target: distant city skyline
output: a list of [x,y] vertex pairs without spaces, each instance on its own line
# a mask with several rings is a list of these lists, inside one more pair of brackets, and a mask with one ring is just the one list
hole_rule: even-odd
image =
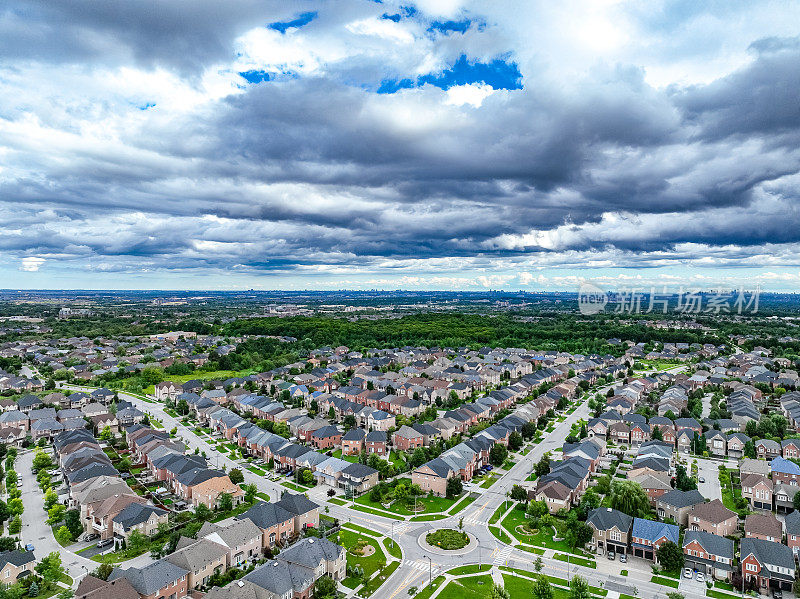
[[264,289],[555,290],[576,291],[585,281],[605,290],[759,288],[766,291],[800,291],[800,4],[776,1],[687,2],[683,0],[530,2],[314,0],[96,3],[13,0],[0,10],[0,287],[26,289]]

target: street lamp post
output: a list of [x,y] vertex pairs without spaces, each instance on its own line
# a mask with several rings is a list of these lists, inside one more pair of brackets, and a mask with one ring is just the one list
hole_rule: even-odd
[[429,587],[433,586],[432,585],[432,561],[430,557],[426,556],[429,561]]
[[391,531],[390,536],[391,542],[391,546],[394,547],[393,530],[395,523],[394,519],[391,523]]

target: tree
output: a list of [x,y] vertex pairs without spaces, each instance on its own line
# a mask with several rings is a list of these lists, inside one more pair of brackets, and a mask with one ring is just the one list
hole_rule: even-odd
[[501,585],[493,583],[490,593],[490,599],[510,599],[510,593]]
[[343,422],[345,429],[349,430],[355,427],[356,426],[356,422],[355,417],[353,414],[348,414],[344,417]]
[[39,563],[35,566],[35,570],[42,576],[45,581],[51,582],[59,579],[64,572],[61,560],[61,555],[57,552],[53,552],[41,559]]
[[333,406],[330,406],[328,412],[328,419],[330,420],[334,420],[336,419],[336,415],[335,410]]
[[148,538],[143,534],[137,530],[133,529],[129,535],[127,545],[131,552],[135,554],[143,553],[147,548],[149,544]]
[[50,457],[47,453],[42,450],[37,450],[33,460],[33,468],[37,471],[52,468],[52,461]]
[[569,599],[590,599],[591,595],[588,582],[586,579],[580,576],[576,575],[571,580],[569,584]]
[[48,511],[48,515],[47,524],[54,525],[60,523],[63,519],[66,511],[66,507],[62,504],[54,504]]
[[523,438],[520,432],[514,431],[509,437],[509,447],[514,451],[518,451],[522,447],[523,443]]
[[548,579],[544,575],[538,574],[533,584],[532,595],[534,599],[553,599],[553,593]]
[[412,468],[416,468],[420,466],[426,462],[427,458],[424,449],[418,446],[414,451],[409,459],[409,464]]
[[655,440],[659,441],[663,441],[663,434],[661,431],[660,427],[657,426],[653,428],[652,435],[652,439]]
[[528,498],[527,493],[524,488],[519,485],[512,485],[511,494],[511,499],[518,502],[525,502]]
[[110,428],[109,426],[105,426],[98,437],[100,440],[105,441],[110,441],[112,437],[112,433]]
[[182,399],[177,402],[176,409],[179,414],[184,415],[188,414],[190,409],[188,403],[185,399]]
[[228,475],[232,483],[236,484],[240,484],[244,482],[244,476],[241,470],[242,469],[234,468],[230,470]]
[[[754,444],[752,440],[748,440],[745,444],[743,452],[745,457],[753,459],[756,459],[757,456]],[[752,421],[748,422],[749,425]]]
[[254,502],[257,496],[258,490],[257,486],[254,484],[249,484],[244,487],[244,501],[250,504]]
[[8,500],[8,507],[10,514],[17,516],[20,515],[24,512],[24,506],[21,498],[18,497]]
[[537,429],[535,424],[532,422],[526,422],[522,428],[522,434],[524,438],[528,439],[533,438],[536,434]]
[[621,479],[616,479],[611,483],[610,494],[610,499],[611,507],[633,517],[644,517],[649,514],[650,508],[648,496],[642,488],[640,484],[634,481]]
[[4,522],[8,520],[10,516],[10,512],[7,505],[4,501],[0,500],[0,523]]
[[58,494],[54,489],[50,488],[45,494],[44,499],[44,507],[48,512],[51,507],[58,502]]
[[590,511],[599,507],[601,500],[599,494],[593,487],[589,487],[584,493],[580,501],[580,507],[584,514],[588,515]]
[[688,476],[685,466],[678,464],[676,468],[676,488],[682,491],[689,491],[698,489],[695,480]]
[[491,464],[498,467],[502,465],[506,460],[508,455],[508,451],[505,446],[501,443],[495,443],[492,447],[489,454],[489,459]]
[[64,524],[55,531],[55,537],[57,541],[60,545],[65,546],[72,542],[73,538],[71,533],[68,528]]
[[80,536],[83,531],[83,527],[80,518],[80,512],[77,508],[66,512],[64,516],[64,521],[65,525],[69,530],[73,538],[76,539]]
[[29,597],[37,597],[39,594],[39,586],[35,580],[31,583],[31,584],[27,593]]
[[538,556],[534,563],[534,567],[537,573],[541,572],[543,568],[544,564],[542,559],[541,556]]
[[21,530],[22,525],[20,516],[16,515],[9,523],[8,528],[8,532],[11,534],[19,534]]
[[233,509],[233,499],[230,493],[221,493],[218,498],[218,505],[220,510],[224,512],[229,511]]
[[204,504],[201,503],[196,506],[194,513],[197,520],[202,522],[210,519],[212,515],[211,510]]
[[310,485],[314,480],[313,472],[307,468],[302,471],[300,476],[302,484]]
[[446,491],[446,495],[449,500],[461,494],[463,490],[463,485],[461,479],[457,475],[451,477],[447,480]]
[[671,591],[673,592],[669,592],[666,594],[668,599],[685,599],[685,597],[683,594],[676,591]]
[[656,552],[657,561],[665,571],[672,572],[679,572],[684,563],[684,554],[674,542],[670,541],[666,541],[660,546]]
[[550,466],[551,452],[545,452],[540,460],[536,465],[534,470],[536,474],[537,478],[539,478],[549,473],[550,471]]
[[314,585],[313,596],[317,599],[335,599],[337,591],[337,587],[336,584],[331,577],[324,575],[315,581]]
[[101,564],[96,570],[91,573],[91,575],[101,579],[102,580],[107,580],[114,568],[114,566],[110,564]]

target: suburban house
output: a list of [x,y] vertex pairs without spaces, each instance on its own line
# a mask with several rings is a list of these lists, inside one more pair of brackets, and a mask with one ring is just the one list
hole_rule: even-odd
[[705,499],[698,490],[682,491],[678,489],[674,489],[661,496],[656,503],[656,507],[659,518],[663,520],[671,518],[673,523],[684,526],[688,526],[688,521],[690,513],[695,506],[704,503]]
[[741,575],[748,581],[754,581],[760,590],[774,589],[791,590],[794,581],[795,563],[793,551],[787,546],[780,543],[753,538],[745,538],[741,540],[740,547]]
[[773,504],[773,482],[765,476],[758,474],[750,474],[741,476],[741,484],[742,496],[750,501],[753,508],[771,511]]
[[0,580],[3,586],[9,586],[15,584],[18,580],[27,576],[34,572],[35,558],[33,551],[28,551],[12,550],[0,552]]
[[720,536],[726,536],[732,534],[738,527],[738,515],[734,512],[726,508],[718,498],[712,501],[698,504],[693,507],[688,519],[689,523],[688,526],[690,530],[700,530]]
[[734,559],[734,542],[728,538],[698,530],[687,530],[683,542],[683,551],[685,558],[685,566],[718,579],[727,580],[731,577]]
[[632,551],[634,556],[657,561],[656,552],[662,544],[668,541],[673,542],[677,547],[679,544],[679,527],[675,525],[638,518],[634,518],[631,534],[631,543]]
[[761,539],[767,541],[782,542],[783,531],[783,527],[780,521],[771,513],[766,514],[750,514],[746,516],[744,525],[745,537]]
[[593,534],[592,545],[595,550],[601,554],[611,551],[618,553],[628,553],[631,529],[633,518],[622,512],[609,508],[597,508],[590,513],[586,522],[592,528]]

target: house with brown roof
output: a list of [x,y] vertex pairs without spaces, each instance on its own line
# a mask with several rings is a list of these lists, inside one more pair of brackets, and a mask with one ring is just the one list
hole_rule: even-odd
[[783,528],[781,523],[772,513],[766,514],[750,514],[746,516],[744,527],[746,538],[756,538],[768,541],[781,542],[783,534]]
[[757,474],[749,474],[741,477],[741,482],[742,496],[750,501],[752,508],[771,511],[773,503],[773,492],[774,486],[772,481],[764,476]]
[[732,534],[738,526],[738,515],[734,512],[726,508],[718,498],[712,501],[695,505],[689,515],[688,520],[688,525],[690,530],[700,530],[720,536],[726,536]]

